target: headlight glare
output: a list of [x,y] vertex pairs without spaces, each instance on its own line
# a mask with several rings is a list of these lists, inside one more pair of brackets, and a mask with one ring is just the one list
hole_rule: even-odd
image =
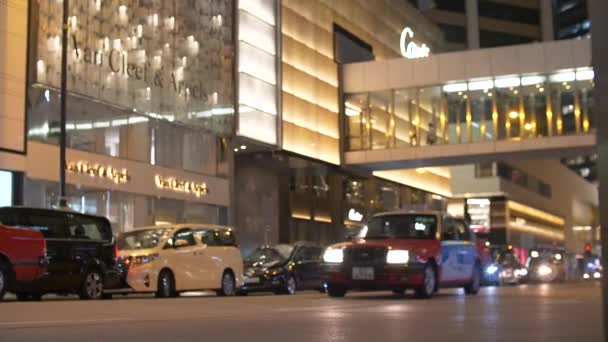
[[323,257],[323,261],[327,263],[342,263],[344,258],[344,256],[343,249],[327,249],[324,253]]
[[487,267],[486,272],[487,274],[491,275],[495,274],[498,270],[498,267],[495,265],[491,265]]
[[386,259],[387,264],[405,264],[409,262],[409,252],[406,250],[394,250],[390,249],[392,250],[388,250],[387,254]]
[[552,273],[552,268],[546,265],[540,265],[538,269],[538,273],[540,276],[544,276],[548,275]]

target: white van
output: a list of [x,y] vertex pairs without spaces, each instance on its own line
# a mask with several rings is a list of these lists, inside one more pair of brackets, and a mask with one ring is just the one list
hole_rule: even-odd
[[228,227],[204,224],[180,224],[137,228],[132,231],[120,234],[117,240],[119,252],[119,262],[126,285],[135,292],[154,292],[159,297],[176,297],[180,292],[196,290],[215,290],[220,296],[233,296],[242,285],[243,263],[233,230]]

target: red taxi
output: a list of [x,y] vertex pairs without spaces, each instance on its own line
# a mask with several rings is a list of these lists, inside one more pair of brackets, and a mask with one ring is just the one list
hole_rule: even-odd
[[391,212],[376,215],[363,227],[359,235],[353,241],[336,244],[327,248],[324,253],[323,279],[329,297],[342,297],[350,290],[391,290],[397,294],[402,293],[407,289],[413,289],[418,297],[429,298],[441,287],[463,287],[467,294],[477,294],[482,274],[480,258],[475,241],[475,237],[464,220],[447,216],[434,212]]

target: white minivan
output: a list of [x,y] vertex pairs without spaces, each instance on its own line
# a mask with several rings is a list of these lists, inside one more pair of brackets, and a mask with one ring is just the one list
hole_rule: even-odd
[[122,269],[123,278],[127,286],[135,292],[153,292],[158,297],[175,297],[181,292],[196,290],[215,290],[220,296],[233,296],[242,285],[243,263],[240,251],[237,245],[233,229],[222,226],[203,224],[178,224],[137,228],[119,235],[117,242],[119,253],[119,265]]

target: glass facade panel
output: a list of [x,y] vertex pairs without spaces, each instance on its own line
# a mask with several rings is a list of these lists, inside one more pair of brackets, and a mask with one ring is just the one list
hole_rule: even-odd
[[[221,207],[199,203],[140,195],[122,192],[80,187],[68,185],[67,190],[68,204],[71,209],[79,212],[103,216],[110,220],[114,234],[131,230],[135,227],[169,223],[200,223],[221,224],[225,223]],[[57,183],[26,178],[24,200],[26,206],[50,208],[57,203]]]
[[[211,129],[220,134],[231,134],[232,120],[226,118],[226,112],[216,116],[210,114],[212,109],[233,106],[233,85],[232,69],[234,52],[233,21],[233,3],[219,0],[199,0],[170,2],[155,0],[124,3],[116,0],[102,1],[84,1],[72,2],[70,6],[68,60],[68,88],[71,94],[94,99],[117,108],[133,110],[151,115],[172,116],[174,120]],[[32,74],[33,87],[46,87],[57,89],[60,83],[61,38],[61,21],[62,1],[42,0],[31,3],[31,23],[34,28],[31,51],[36,69]],[[106,110],[95,114],[110,118],[112,113]]]
[[472,80],[468,82],[452,83],[441,86],[370,92],[345,95],[345,107],[347,150],[362,150],[413,147],[438,144],[476,143],[500,140],[517,140],[588,133],[592,133],[596,122],[593,116],[593,69],[581,70],[542,75],[507,76],[494,79]]

